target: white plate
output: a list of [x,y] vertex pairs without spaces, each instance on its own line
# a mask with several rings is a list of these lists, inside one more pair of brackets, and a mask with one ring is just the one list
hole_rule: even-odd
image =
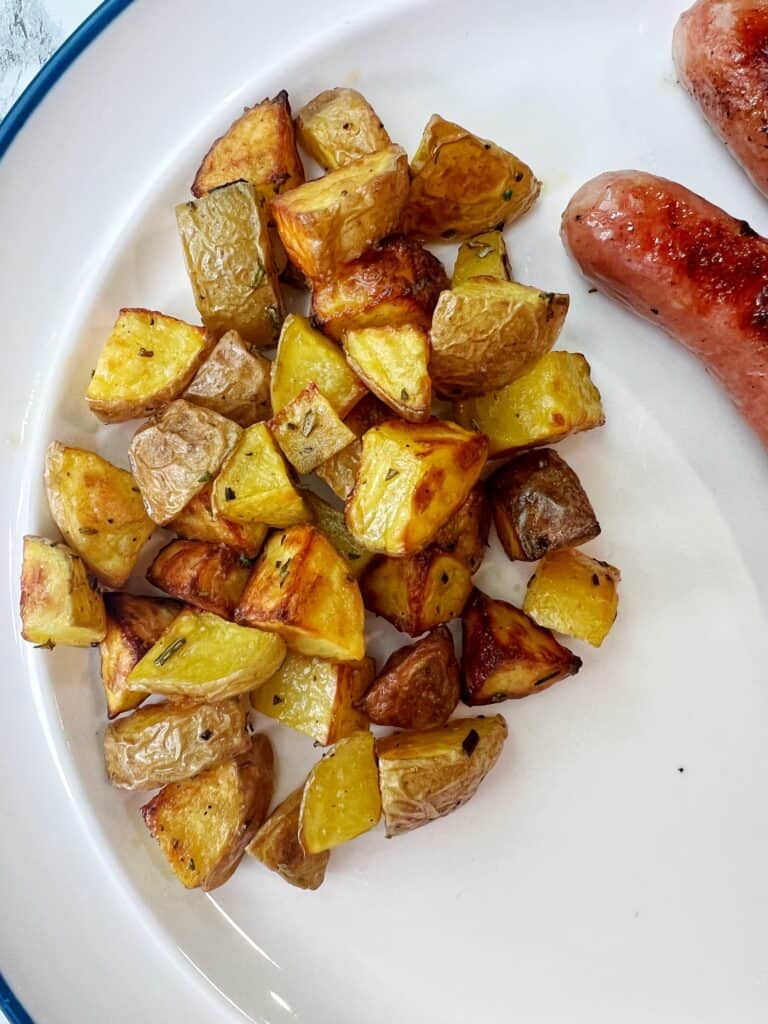
[[[45,99],[0,163],[4,400],[0,409],[4,507],[9,521],[0,761],[2,918],[0,969],[37,1023],[242,1020],[323,1024],[554,1022],[760,1021],[768,1011],[766,864],[768,859],[767,736],[768,477],[764,452],[699,365],[661,334],[587,290],[557,239],[559,214],[575,187],[602,169],[635,166],[670,175],[768,231],[768,210],[674,82],[668,47],[679,4],[622,0],[384,4],[298,1],[287,7],[239,1],[137,0],[93,42]],[[600,652],[576,647],[586,663],[579,676],[527,701],[502,705],[512,736],[501,762],[470,804],[458,814],[390,843],[377,830],[334,854],[325,887],[313,895],[294,890],[250,860],[212,897],[185,893],[170,875],[136,812],[138,804],[106,786],[100,752],[103,713],[95,653],[33,651],[18,640],[17,583],[22,533],[51,530],[41,484],[43,448],[52,437],[101,449],[124,462],[126,430],[100,430],[81,399],[94,358],[119,305],[144,305],[194,317],[171,208],[185,196],[200,156],[243,106],[286,86],[296,107],[325,86],[351,82],[370,97],[392,135],[412,152],[427,117],[436,110],[521,153],[546,183],[536,210],[507,233],[516,277],[573,296],[561,347],[586,352],[604,396],[608,426],[562,445],[594,501],[604,532],[589,548],[622,568],[620,620]],[[477,582],[494,595],[519,600],[527,573],[511,567],[495,548]],[[280,735],[282,792],[317,755],[309,742]]]

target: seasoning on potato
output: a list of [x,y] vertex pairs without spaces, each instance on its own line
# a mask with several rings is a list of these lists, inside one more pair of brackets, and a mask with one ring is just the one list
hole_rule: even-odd
[[168,594],[193,606],[231,620],[250,576],[251,563],[235,550],[222,545],[199,541],[174,540],[158,553],[147,571],[147,580],[154,586]]
[[348,331],[344,337],[344,349],[350,365],[368,388],[403,419],[414,422],[423,422],[431,416],[432,388],[428,367],[430,354],[429,336],[420,328],[411,324],[392,327],[370,327]]
[[166,526],[184,539],[203,541],[219,544],[224,544],[238,551],[246,558],[253,559],[261,550],[269,528],[264,524],[252,522],[237,523],[214,515],[212,507],[212,484],[208,482]]
[[220,339],[182,395],[187,401],[203,406],[229,418],[243,427],[247,427],[258,421],[268,419],[271,413],[270,392],[271,363],[262,356],[250,350],[236,331],[228,331]]
[[296,116],[296,130],[299,142],[306,152],[326,171],[335,170],[369,154],[390,146],[391,140],[378,116],[365,98],[356,90],[348,88],[334,88],[320,93],[301,108]]
[[510,281],[510,272],[508,256],[503,234],[499,229],[479,234],[461,244],[458,251],[452,275],[451,284],[452,289],[475,277],[489,277],[502,281]]
[[306,387],[268,422],[269,429],[285,456],[299,474],[308,474],[355,440],[355,436],[341,420],[330,403],[313,382]]
[[599,648],[612,627],[618,611],[618,596],[617,585],[622,576],[617,568],[572,549],[563,549],[546,555],[529,581],[524,603],[524,611],[538,624],[569,636],[584,640],[594,646]]
[[392,411],[371,393],[367,393],[343,420],[345,424],[355,436],[356,440],[341,451],[324,462],[317,468],[316,474],[342,501],[346,501],[351,495],[358,473],[362,451],[362,436],[371,428],[392,419]]
[[292,885],[302,889],[315,890],[323,883],[331,851],[309,854],[304,850],[299,839],[299,822],[303,788],[303,784],[273,810],[269,817],[262,825],[247,848],[247,852]]

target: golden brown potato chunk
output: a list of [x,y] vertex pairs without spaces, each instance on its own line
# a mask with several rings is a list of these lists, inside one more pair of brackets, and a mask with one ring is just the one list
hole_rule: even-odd
[[355,259],[369,247],[397,229],[408,196],[409,184],[407,156],[401,147],[393,145],[355,161],[314,181],[309,182],[272,200],[271,209],[280,237],[293,264],[312,281],[325,277],[340,264]]
[[475,236],[460,245],[452,274],[451,288],[453,289],[471,279],[477,277],[491,277],[500,281],[510,281],[510,273],[508,257],[503,234],[500,230],[493,230]]
[[340,661],[360,661],[365,655],[364,610],[358,583],[349,575],[344,561],[329,540],[316,527],[304,525],[294,527],[270,538],[256,567],[236,614],[235,620],[281,636],[290,647],[306,655]]
[[344,423],[358,439],[317,468],[316,475],[325,482],[342,501],[346,501],[351,495],[358,472],[362,450],[362,436],[369,429],[391,419],[393,412],[372,394],[367,393],[345,418]]
[[145,544],[155,529],[155,525],[146,514],[136,482],[129,472],[116,467],[93,452],[52,442],[46,453],[45,478],[48,500],[52,516],[63,537],[83,560],[88,570],[107,586],[120,587],[127,581]]
[[161,598],[138,596],[125,593],[111,592],[104,595],[106,614],[106,634],[100,645],[101,673],[109,719],[140,705],[149,693],[126,689],[127,676],[180,612],[183,608],[178,602]]
[[362,452],[355,486],[346,508],[347,526],[358,541],[370,551],[397,556],[416,552],[424,548],[461,505],[477,480],[486,460],[487,441],[481,434],[466,432],[451,422],[434,419],[420,424],[391,420],[369,430],[363,437]]
[[523,454],[501,467],[491,478],[488,485],[496,528],[501,543],[509,558],[514,560],[535,561],[551,550],[578,546],[600,535],[600,526],[575,471],[551,449],[537,449]]
[[455,405],[456,420],[469,429],[479,430],[487,436],[489,443],[489,458],[501,458],[526,449],[557,442],[570,434],[600,426],[605,422],[600,393],[591,380],[589,363],[582,354],[557,351],[543,356],[527,373],[502,389],[481,396],[458,401]]
[[441,727],[417,732],[402,732],[377,740],[382,803],[387,836],[392,837],[422,826],[457,809],[474,795],[479,785],[497,761],[508,734],[506,723],[501,716],[456,719]]
[[112,331],[101,351],[86,392],[86,399],[90,409],[103,423],[115,423],[154,414],[181,393],[192,378],[211,347],[212,341],[203,329],[155,311],[144,309],[121,309]]
[[160,551],[147,571],[146,578],[151,584],[169,595],[200,609],[231,619],[244,591],[250,575],[251,561],[241,553],[222,545],[190,540],[174,540]]
[[236,331],[229,331],[221,337],[210,355],[191,381],[183,396],[189,402],[206,407],[234,421],[244,428],[267,418],[271,415],[270,390],[271,363],[263,357],[250,351]]
[[409,323],[429,330],[433,312],[441,292],[450,286],[443,267],[437,258],[416,241],[400,236],[392,236],[367,249],[359,258],[338,266],[330,277],[314,283],[312,293],[312,318],[317,327],[340,342],[347,331],[369,327],[393,327]]
[[163,525],[173,520],[214,477],[243,432],[238,425],[219,414],[179,399],[169,405],[159,417],[139,429],[134,436],[129,448],[129,459],[134,476],[150,518],[156,523]]
[[431,546],[425,550],[407,558],[378,558],[360,581],[365,606],[368,610],[385,618],[403,632],[416,636],[440,624],[460,616],[472,590],[471,573],[465,564],[452,555]]
[[459,668],[450,631],[443,624],[417,642],[403,647],[393,653],[359,704],[374,724],[405,729],[422,729],[445,724],[457,706],[460,694]]
[[313,514],[314,523],[331,542],[346,563],[348,573],[356,579],[360,577],[375,556],[360,546],[352,536],[347,528],[343,510],[332,506],[312,491],[306,490],[303,495]]
[[185,539],[204,541],[226,545],[235,549],[250,558],[254,558],[262,547],[269,529],[266,525],[258,523],[236,523],[223,518],[215,517],[212,508],[212,484],[208,483],[166,526]]
[[431,416],[432,388],[428,368],[431,342],[423,329],[410,325],[402,325],[395,327],[372,327],[349,331],[344,338],[344,347],[349,363],[368,388],[404,419],[413,422],[423,422]]
[[436,389],[446,397],[480,396],[503,387],[523,374],[551,349],[561,330],[569,305],[568,295],[548,293],[512,282],[476,277],[441,295],[434,313],[431,334],[432,352],[429,368]]
[[406,233],[428,240],[465,239],[517,219],[532,206],[540,191],[540,185],[529,167],[515,156],[493,143],[478,137],[456,124],[433,114],[425,129],[417,151],[411,163],[411,191],[404,218]]
[[618,608],[618,596],[617,585],[621,577],[619,570],[607,563],[594,559],[574,549],[563,549],[546,555],[529,581],[524,604],[524,611],[541,626],[585,641],[596,647],[601,645],[616,619]]
[[456,512],[437,533],[432,545],[452,555],[467,566],[473,575],[480,566],[484,557],[488,542],[491,513],[484,484],[478,482]]
[[366,155],[391,146],[391,140],[378,116],[365,98],[358,91],[348,88],[335,88],[321,92],[302,108],[296,116],[296,130],[299,143],[309,155],[326,171],[336,170]]
[[323,462],[339,452],[355,440],[354,434],[344,425],[331,404],[320,391],[315,383],[310,383],[269,421],[269,429],[288,460],[299,474],[308,474]]
[[463,672],[462,697],[469,706],[493,703],[511,698],[522,698],[545,689],[557,682],[578,672],[582,663],[578,657],[557,642],[549,631],[538,626],[521,610],[506,602],[492,599],[476,591],[463,616]]
[[22,638],[38,646],[52,648],[58,644],[81,647],[91,646],[103,640],[106,630],[103,596],[91,586],[83,561],[63,543],[56,543],[41,537],[24,536],[20,607],[22,623]]
[[108,778],[113,785],[130,790],[153,789],[194,776],[200,772],[245,753],[252,744],[246,728],[248,710],[242,700],[235,698],[208,704],[161,703],[151,705],[121,718],[107,727],[104,739],[105,762]]
[[246,754],[200,773],[193,778],[169,784],[142,808],[142,815],[151,835],[157,840],[173,871],[186,888],[200,888],[209,892],[226,882],[238,865],[248,844],[266,817],[274,790],[274,758],[271,745],[265,734],[254,736],[250,749]]
[[322,884],[330,855],[329,851],[313,854],[305,853],[299,839],[299,824],[303,785],[288,797],[274,810],[255,835],[247,850],[252,855],[291,884],[303,889],[316,890]]

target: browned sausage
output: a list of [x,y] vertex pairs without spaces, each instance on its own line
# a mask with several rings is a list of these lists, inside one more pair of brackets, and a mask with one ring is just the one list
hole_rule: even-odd
[[737,406],[768,448],[768,240],[757,235],[745,221],[739,221],[681,185],[637,170],[604,173],[585,184],[573,197],[563,215],[562,239],[585,275],[609,295],[660,326],[694,353],[723,384]]

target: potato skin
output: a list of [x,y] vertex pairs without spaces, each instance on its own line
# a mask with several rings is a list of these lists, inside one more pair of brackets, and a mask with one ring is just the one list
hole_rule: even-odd
[[224,544],[240,552],[252,560],[261,549],[268,532],[268,526],[258,523],[237,523],[214,515],[211,504],[212,496],[212,484],[208,483],[167,525],[167,529],[172,530],[184,539],[203,541],[218,544]]
[[359,705],[374,724],[405,729],[422,729],[445,724],[457,706],[459,699],[459,667],[455,654],[453,640],[447,626],[441,625],[417,642],[398,649],[391,655]]
[[250,576],[251,564],[248,558],[228,547],[199,541],[183,540],[174,540],[159,552],[147,572],[146,577],[149,583],[173,597],[205,611],[209,611],[231,620]]
[[390,146],[391,140],[378,116],[365,98],[358,91],[348,88],[334,88],[322,92],[307,103],[296,115],[296,128],[298,141],[307,153],[326,171],[336,170],[365,155]]
[[20,595],[20,609],[23,639],[39,646],[52,647],[58,644],[82,647],[92,646],[103,640],[106,630],[104,603],[101,593],[91,587],[83,561],[64,544],[51,541],[45,538],[28,535],[24,537]]
[[307,475],[329,458],[336,454],[356,439],[338,416],[333,407],[314,382],[307,386],[269,421],[269,429],[285,456],[299,474]]
[[433,543],[435,547],[452,555],[465,564],[473,575],[483,562],[488,543],[491,515],[491,510],[484,483],[478,482],[452,517],[443,525],[435,536]]
[[328,850],[313,855],[305,852],[299,840],[299,820],[303,789],[302,785],[275,808],[256,834],[246,850],[271,870],[277,872],[285,881],[304,890],[316,890],[323,883],[330,854]]
[[539,625],[585,641],[596,647],[600,646],[611,629],[618,613],[618,596],[617,585],[621,578],[620,570],[574,549],[562,549],[546,555],[529,581],[524,603],[524,611]]
[[358,472],[362,450],[362,436],[369,429],[391,419],[392,411],[372,394],[367,393],[345,418],[344,423],[353,433],[357,439],[343,450],[324,462],[317,468],[316,473],[343,502],[351,496]]
[[244,427],[269,418],[271,409],[269,389],[270,385],[271,363],[263,357],[250,351],[236,331],[228,331],[220,339],[185,391],[183,397],[188,401],[208,408],[230,419]]

